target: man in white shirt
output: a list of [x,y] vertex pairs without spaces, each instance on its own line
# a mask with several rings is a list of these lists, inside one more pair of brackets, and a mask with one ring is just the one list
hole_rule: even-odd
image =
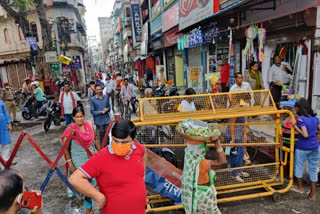
[[117,87],[116,88],[116,84],[115,81],[112,80],[110,75],[108,74],[106,77],[105,87],[104,89],[104,93],[110,98],[111,98],[112,103],[111,107],[112,105],[112,109],[114,112],[114,105],[115,107],[114,100],[114,93]]
[[61,92],[59,99],[59,103],[61,103],[61,115],[65,118],[66,124],[67,125],[68,125],[74,122],[72,115],[72,113],[73,109],[77,107],[77,106],[81,100],[77,93],[73,92],[70,88],[70,83],[68,82],[64,82],[64,90],[62,94]]
[[276,104],[278,109],[279,109],[279,103],[280,105],[282,86],[288,84],[289,84],[292,78],[292,70],[291,66],[287,63],[285,62],[281,62],[281,58],[277,55],[274,59],[274,63],[270,69],[269,70],[268,77],[268,81],[270,84],[271,93]]
[[[243,82],[243,77],[242,73],[236,73],[235,76],[235,84],[233,84],[232,88],[231,86],[230,92],[239,92],[252,91],[252,89],[249,83],[247,82]],[[250,93],[251,98],[250,101],[252,106],[254,104],[254,100],[253,93]]]

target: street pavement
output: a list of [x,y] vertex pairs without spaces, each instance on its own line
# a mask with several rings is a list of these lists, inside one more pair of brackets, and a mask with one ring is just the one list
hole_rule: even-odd
[[[315,202],[308,200],[307,194],[301,194],[291,191],[281,195],[281,201],[275,204],[270,197],[266,197],[228,203],[219,204],[222,213],[229,214],[241,213],[252,214],[271,214],[275,213],[288,214],[309,214],[320,213],[320,188],[317,188],[318,198]],[[26,121],[21,118],[21,112],[18,112],[20,124],[14,127],[14,131],[12,134],[12,142],[11,147],[13,148],[17,141],[20,134],[21,130],[26,130],[49,158],[54,162],[62,146],[61,137],[66,127],[64,123],[58,127],[52,126],[49,132],[44,132],[43,125],[44,120],[43,118]],[[40,189],[42,183],[45,179],[50,169],[48,165],[30,143],[25,138],[14,160],[18,163],[11,168],[18,170],[24,176],[25,184],[29,189]],[[86,213],[81,201],[76,197],[68,198],[66,186],[55,173],[54,173],[43,193],[44,213],[49,214],[60,214],[64,213],[69,214]],[[87,99],[84,104],[86,115],[86,119],[91,120],[90,107]],[[61,172],[65,175],[64,156],[59,162],[58,167]],[[180,211],[162,212],[165,213],[184,213]],[[111,117],[115,114],[111,112]],[[27,213],[25,210],[21,213]],[[306,187],[305,192],[308,192]]]

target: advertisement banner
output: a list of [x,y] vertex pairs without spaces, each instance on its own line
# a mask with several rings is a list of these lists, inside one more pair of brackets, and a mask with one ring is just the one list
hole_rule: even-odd
[[77,70],[78,70],[82,69],[80,56],[73,56],[72,59],[72,69]]
[[184,35],[181,33],[177,34],[178,30],[179,31],[178,27],[177,27],[172,30],[164,34],[163,39],[164,43],[164,47],[169,47],[177,43],[178,38],[182,37]]
[[26,41],[28,42],[32,49],[32,50],[36,51],[37,49],[37,41],[36,37],[26,37]]
[[162,32],[165,32],[169,30],[173,27],[179,24],[179,10],[178,3],[177,3],[174,5],[169,9],[163,13],[162,18]]
[[220,1],[212,0],[179,0],[179,30],[181,30],[198,22],[213,14],[214,8],[214,2],[218,2]]
[[139,4],[131,4],[132,23],[133,29],[133,46],[135,47],[140,44],[141,40],[142,29],[141,18],[140,8]]

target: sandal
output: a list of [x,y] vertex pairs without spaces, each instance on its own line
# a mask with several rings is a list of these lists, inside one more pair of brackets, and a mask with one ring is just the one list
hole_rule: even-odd
[[309,200],[314,201],[316,200],[314,198],[313,200],[310,194],[310,191],[307,192],[307,193]]
[[290,190],[291,190],[298,193],[302,194],[305,192],[300,190],[299,190],[296,185],[293,185]]

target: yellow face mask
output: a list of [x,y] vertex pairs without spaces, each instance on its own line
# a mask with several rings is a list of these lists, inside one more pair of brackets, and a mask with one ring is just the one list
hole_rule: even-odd
[[132,145],[131,143],[123,144],[118,144],[113,142],[112,145],[112,149],[115,154],[119,156],[123,156],[121,157],[128,155],[131,150],[131,145]]

